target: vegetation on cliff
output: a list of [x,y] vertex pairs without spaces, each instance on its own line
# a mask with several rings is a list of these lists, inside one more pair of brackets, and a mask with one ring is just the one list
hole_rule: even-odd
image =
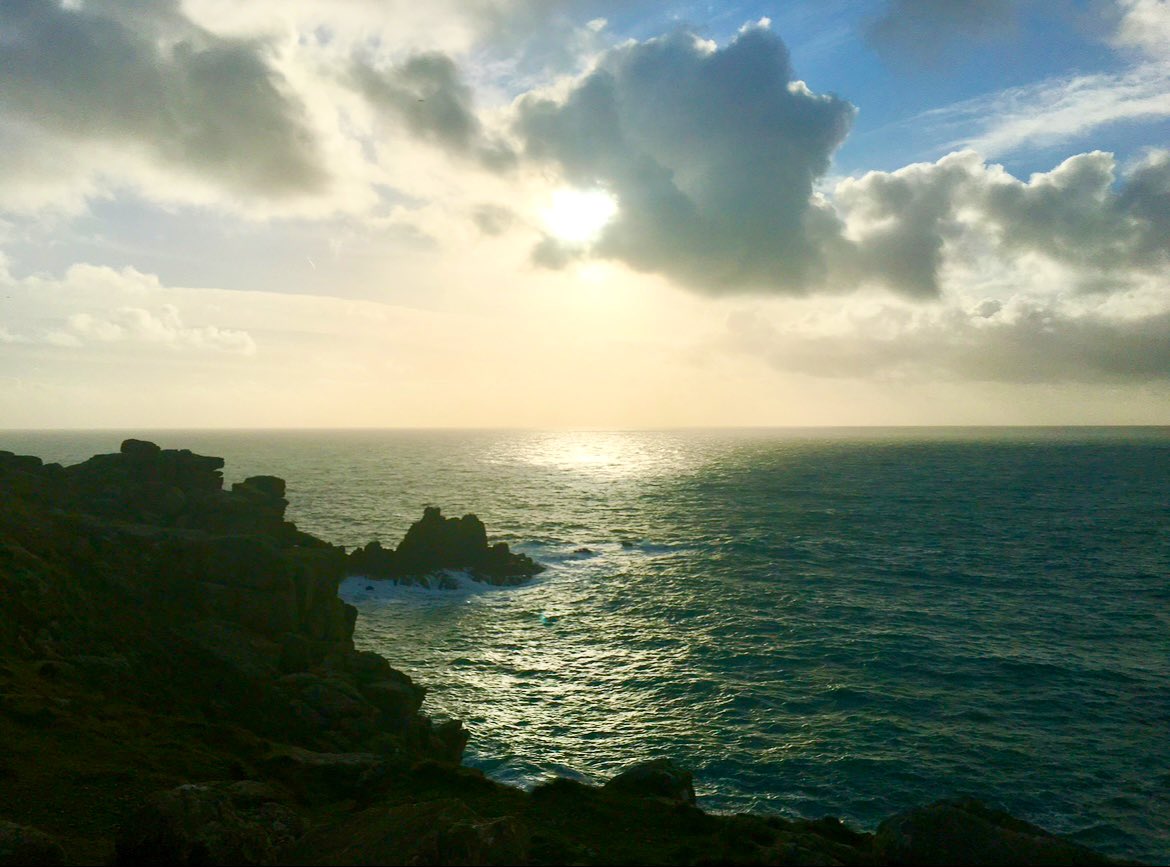
[[[285,519],[284,481],[259,475],[224,490],[220,459],[127,439],[120,451],[67,468],[0,451],[0,788],[0,863],[373,864],[740,863],[744,864],[1109,863],[1099,855],[971,801],[944,802],[892,818],[870,835],[831,820],[795,821],[775,817],[710,815],[697,808],[690,774],[665,759],[644,763],[597,787],[557,778],[528,793],[496,783],[459,764],[468,734],[457,721],[436,725],[419,711],[425,690],[378,655],[353,649],[355,610],[337,598],[337,584],[352,567],[344,551],[299,530]],[[478,518],[446,519],[429,510],[395,552],[404,575],[433,563],[491,571],[466,557],[489,549]]]

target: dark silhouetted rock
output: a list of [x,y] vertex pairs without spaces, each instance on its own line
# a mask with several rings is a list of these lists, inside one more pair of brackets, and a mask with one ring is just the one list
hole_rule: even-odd
[[[426,507],[422,519],[413,524],[395,550],[387,550],[377,540],[350,553],[347,565],[347,574],[429,584],[428,575],[445,570],[466,570],[474,579],[495,584],[518,584],[543,571],[544,567],[525,555],[512,553],[506,543],[488,545],[485,525],[476,515],[469,514],[459,518],[444,518],[438,507]],[[442,588],[456,587],[455,582],[441,580],[436,583]]]
[[154,458],[160,454],[161,449],[156,443],[131,438],[123,441],[120,447],[120,453],[130,458],[143,459],[150,459]]
[[35,473],[41,470],[43,466],[43,462],[41,458],[33,456],[16,455],[9,451],[0,451],[0,471],[14,472]]
[[285,497],[286,484],[285,480],[279,477],[268,475],[247,477],[241,486],[273,499],[281,499]]
[[671,759],[659,758],[630,766],[605,783],[604,790],[656,797],[684,804],[694,805],[696,800],[691,772],[678,767]]
[[[338,598],[337,587],[345,572],[345,551],[301,533],[283,519],[285,482],[277,476],[251,476],[229,493],[222,488],[222,460],[131,439],[118,454],[99,455],[59,473],[34,460],[0,455],[0,459],[0,651],[42,661],[43,681],[72,669],[71,681],[120,693],[165,711],[204,715],[309,749],[338,752],[382,749],[412,752],[415,758],[458,760],[458,755],[419,713],[424,691],[376,654],[355,652],[352,637],[358,611]],[[28,689],[0,694],[0,713],[28,728],[57,726],[60,706]]]
[[384,549],[376,539],[362,548],[357,548],[349,554],[347,565],[347,573],[355,575],[359,575],[370,578],[391,579],[398,576],[396,552],[392,549]]
[[0,820],[0,865],[60,865],[65,863],[65,853],[62,847],[53,837],[36,829],[6,821]]
[[988,807],[972,798],[941,801],[900,814],[884,821],[875,834],[873,845],[875,855],[881,863],[909,865],[1100,865],[1112,863],[1109,859],[1081,846],[1054,836],[1035,826]]

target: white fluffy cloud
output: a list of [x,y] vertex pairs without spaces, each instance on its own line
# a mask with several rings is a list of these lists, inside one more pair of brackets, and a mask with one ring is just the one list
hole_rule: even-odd
[[976,153],[966,150],[931,163],[915,164],[893,172],[875,172],[839,183],[833,199],[846,224],[846,239],[838,250],[843,275],[862,283],[876,281],[910,296],[935,297],[943,293],[943,272],[949,262],[972,250],[983,260],[1033,253],[1070,267],[1070,280],[1084,288],[1128,285],[1136,274],[1163,274],[1170,265],[1170,211],[1165,206],[1170,188],[1170,152],[1156,151],[1131,171],[1118,188],[1113,156],[1099,151],[1071,157],[1054,169],[1021,182],[996,165],[987,164]]
[[1153,57],[1170,60],[1170,2],[1166,0],[1116,0],[1121,14],[1113,40],[1115,44],[1124,47],[1136,48]]

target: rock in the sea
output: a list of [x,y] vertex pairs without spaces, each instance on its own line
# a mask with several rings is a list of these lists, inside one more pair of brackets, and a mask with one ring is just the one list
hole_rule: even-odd
[[357,548],[349,554],[347,565],[348,574],[359,574],[367,578],[390,579],[398,575],[395,549],[384,549],[378,541],[374,540],[362,548]]
[[[422,518],[412,525],[395,550],[384,549],[377,540],[350,553],[347,564],[347,573],[372,578],[409,579],[427,583],[426,575],[444,570],[465,570],[478,580],[496,584],[520,584],[545,569],[526,555],[511,552],[506,542],[488,545],[485,525],[475,514],[469,514],[459,518],[445,518],[438,507],[426,507]],[[451,582],[439,581],[439,587],[453,586]]]
[[904,865],[1103,865],[1113,863],[1110,859],[1084,847],[1052,835],[1040,828],[989,807],[974,799],[944,800],[899,814],[884,821],[875,834],[873,850],[879,862]]
[[250,781],[186,784],[151,796],[145,805],[120,828],[116,841],[115,863],[119,865],[259,865],[280,863],[280,853],[304,833],[304,822],[283,802],[285,798],[274,786]]
[[659,758],[630,766],[605,783],[604,790],[661,798],[679,803],[694,805],[696,801],[692,773],[681,768],[668,758]]
[[0,820],[0,865],[60,865],[65,863],[65,853],[61,845],[51,836],[33,828],[6,821]]

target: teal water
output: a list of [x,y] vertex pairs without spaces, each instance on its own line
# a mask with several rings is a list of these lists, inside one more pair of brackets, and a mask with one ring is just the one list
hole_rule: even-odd
[[[270,472],[289,479],[290,515],[302,528],[348,547],[376,538],[393,545],[427,504],[481,515],[492,538],[506,541],[551,567],[525,587],[431,591],[348,579],[340,593],[359,608],[357,643],[380,652],[429,687],[426,707],[433,715],[461,717],[473,733],[468,761],[500,779],[525,785],[557,772],[597,781],[628,762],[665,754],[694,770],[702,805],[720,811],[760,810],[810,817],[834,813],[868,828],[890,813],[940,797],[971,794],[1108,853],[1164,864],[1170,858],[1170,429],[951,429],[540,433],[488,431],[135,432],[163,444],[226,457],[228,481]],[[125,432],[0,432],[0,447],[69,463],[117,447]]]

